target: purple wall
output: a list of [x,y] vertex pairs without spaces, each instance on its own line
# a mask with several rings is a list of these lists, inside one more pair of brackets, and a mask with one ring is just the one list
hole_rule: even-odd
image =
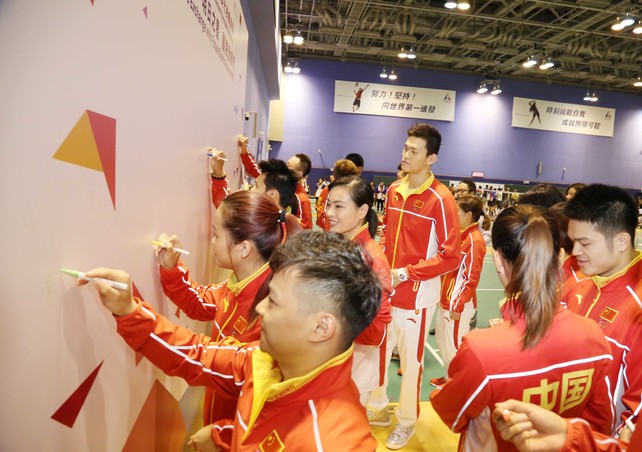
[[[394,82],[379,79],[380,67],[373,65],[303,60],[301,74],[286,76],[284,141],[273,145],[273,156],[285,160],[297,152],[308,153],[315,167],[331,167],[335,161],[350,152],[360,152],[366,160],[365,170],[395,172],[408,127],[419,120],[414,119],[333,113],[334,80],[342,80],[457,90],[455,122],[433,121],[443,137],[439,160],[434,167],[435,174],[454,177],[469,177],[472,171],[483,171],[487,179],[496,179],[567,184],[579,181],[607,183],[632,188],[642,188],[642,96],[598,91],[600,99],[595,105],[616,109],[614,138],[610,138],[555,132],[539,131],[511,127],[512,97],[523,97],[578,104],[583,104],[584,89],[511,80],[501,80],[503,92],[500,96],[482,95],[475,93],[482,76],[396,67],[399,78]],[[537,165],[542,159],[544,172],[537,177]]]

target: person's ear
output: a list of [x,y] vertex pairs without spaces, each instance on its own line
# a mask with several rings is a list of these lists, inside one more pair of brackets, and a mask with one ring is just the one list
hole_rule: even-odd
[[625,232],[621,232],[613,238],[613,243],[614,249],[620,252],[624,252],[628,250],[628,249],[632,244],[631,236]]
[[245,240],[238,244],[240,247],[240,252],[241,256],[243,259],[247,258],[250,254],[252,250],[252,246],[254,246],[247,240]]
[[433,165],[436,163],[438,159],[438,155],[436,154],[431,154],[427,156],[427,161],[428,165]]
[[321,312],[316,315],[316,325],[313,332],[312,338],[312,342],[324,342],[330,340],[335,334],[338,324],[337,320],[332,314],[328,313]]
[[266,190],[266,194],[276,201],[278,202],[280,198],[279,195],[278,190],[274,189],[276,188],[273,188]]
[[501,251],[497,250],[493,250],[493,257],[499,278],[503,285],[506,286],[510,278],[510,266],[503,255]]
[[359,219],[363,219],[365,218],[367,214],[369,209],[367,204],[364,204],[358,208],[358,215]]

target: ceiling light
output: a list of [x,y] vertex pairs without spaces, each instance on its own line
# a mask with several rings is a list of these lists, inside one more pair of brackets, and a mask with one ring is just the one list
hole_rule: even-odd
[[591,94],[589,90],[587,90],[585,95],[583,99],[585,101],[591,101]]
[[283,38],[284,43],[286,44],[290,44],[293,42],[294,38],[291,32],[287,31]]
[[284,72],[287,73],[291,73],[293,72],[293,68],[290,62],[291,61],[288,61],[286,67],[284,68]]
[[390,73],[388,77],[391,80],[396,80],[397,78],[397,76],[393,68],[390,72]]
[[633,86],[638,87],[642,87],[642,77],[638,76],[636,80],[634,81]]
[[595,91],[594,90],[589,100],[592,102],[597,102],[598,100],[598,99],[597,95]]
[[294,35],[293,41],[295,45],[302,45],[304,41],[304,39],[300,31],[300,29],[295,36]]
[[493,85],[493,89],[491,91],[491,95],[497,95],[501,93],[502,91],[502,90],[498,81]]
[[388,76],[388,75],[385,68],[383,68],[382,71],[379,76],[384,79],[389,77]]
[[546,70],[553,67],[555,65],[552,59],[553,58],[547,58],[544,60],[542,60],[542,62],[539,67],[540,69],[545,70]]
[[531,54],[528,59],[528,60],[523,63],[523,66],[529,68],[534,66],[538,64],[540,62],[539,61],[534,54]]
[[622,23],[619,17],[618,17],[617,21],[611,27],[611,29],[615,31],[619,31],[625,28],[625,27]]
[[406,53],[404,48],[403,46],[398,54],[398,57],[404,59],[408,57],[408,53]]
[[631,13],[627,12],[621,20],[620,23],[623,27],[627,27],[632,25],[637,21]]
[[457,7],[457,2],[453,1],[446,1],[445,6],[448,9],[453,9]]
[[299,74],[301,72],[301,68],[300,68],[298,63],[295,63],[292,69],[292,73],[297,74]]
[[484,81],[482,82],[481,82],[478,89],[477,88],[477,93],[482,94],[488,92],[488,88],[486,84],[488,82]]
[[468,10],[470,7],[470,3],[467,1],[461,1],[457,3],[457,8],[461,10]]
[[633,28],[632,32],[635,34],[642,34],[642,21],[639,21],[635,28]]
[[411,60],[416,58],[416,53],[415,55],[414,50],[415,49],[411,48],[408,53],[407,58]]

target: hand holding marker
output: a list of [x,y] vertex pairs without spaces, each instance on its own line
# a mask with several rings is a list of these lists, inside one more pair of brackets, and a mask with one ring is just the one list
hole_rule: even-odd
[[207,150],[208,150],[208,154],[207,155],[213,158],[224,161],[227,161],[227,158],[225,158],[225,154],[221,151],[217,150],[217,149],[212,147],[208,147]]
[[186,255],[189,255],[190,253],[189,251],[179,248],[175,247],[169,243],[165,242],[166,243],[156,240],[151,240],[150,243],[158,247],[168,249],[168,248],[172,248],[175,252]]
[[64,273],[75,277],[80,280],[89,281],[99,281],[104,283],[116,289],[122,290],[124,291],[128,290],[128,285],[124,283],[107,279],[101,278],[94,278],[86,276],[84,272],[77,271],[63,268],[59,270]]

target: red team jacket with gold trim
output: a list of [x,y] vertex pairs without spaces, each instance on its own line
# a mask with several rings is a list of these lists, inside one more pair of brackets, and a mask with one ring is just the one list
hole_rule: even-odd
[[476,294],[476,289],[478,285],[483,264],[484,257],[486,253],[486,246],[484,238],[476,222],[462,231],[461,258],[461,262],[458,268],[442,277],[441,299],[440,304],[441,308],[447,311],[462,312],[465,304],[471,302],[475,308],[477,307]]
[[329,194],[329,189],[326,185],[322,190],[316,202],[316,211],[317,215],[316,224],[322,229],[326,231],[330,229],[329,224],[326,217],[325,210],[326,205]]
[[351,379],[352,349],[340,354],[305,376],[284,381],[276,363],[267,353],[261,352],[257,343],[241,344],[231,339],[219,342],[172,324],[165,318],[155,313],[149,304],[137,300],[137,309],[126,316],[116,318],[119,333],[133,349],[139,351],[155,365],[168,374],[184,378],[190,385],[207,387],[238,400],[233,427],[231,450],[236,451],[333,451],[337,450],[376,451],[377,443],[372,435],[365,411],[359,401],[359,394]]
[[362,245],[372,258],[372,268],[377,275],[382,286],[382,296],[379,310],[374,320],[355,340],[356,343],[367,345],[380,346],[383,342],[386,336],[387,326],[392,320],[390,298],[393,291],[391,274],[389,265],[383,251],[379,246],[372,238],[368,230],[368,223],[366,223],[355,235],[351,240]]
[[502,440],[489,416],[497,403],[511,398],[540,405],[565,417],[581,417],[589,421],[596,430],[605,433],[609,433],[612,420],[607,383],[607,373],[612,360],[608,343],[595,323],[576,315],[566,310],[560,309],[554,318],[551,330],[535,347],[522,350],[521,340],[525,326],[522,318],[514,325],[508,321],[488,329],[476,329],[463,338],[462,344],[449,367],[450,378],[441,390],[434,391],[431,395],[432,406],[442,419],[454,432],[461,433],[460,450],[488,450],[483,447],[496,442],[499,451],[517,450],[513,445]]
[[[160,267],[160,276],[164,293],[190,318],[203,321],[212,321],[212,330],[211,337],[215,340],[221,340],[229,337],[233,337],[240,341],[247,342],[258,340],[260,336],[260,322],[250,322],[249,312],[257,292],[271,274],[268,262],[254,274],[244,280],[239,282],[233,273],[230,279],[220,284],[201,285],[191,280],[189,276],[189,269],[180,262],[177,266],[170,270]],[[204,399],[204,425],[208,425],[215,421],[223,419],[230,419],[234,416],[236,401],[219,397],[212,390],[207,390]]]
[[[621,421],[630,417],[632,422],[636,422],[642,408],[641,402],[642,394],[642,251],[636,251],[636,257],[624,270],[608,278],[593,277],[571,284],[571,288],[565,287],[562,298],[568,309],[574,312],[597,322],[610,345],[614,360],[609,371],[614,407]],[[621,424],[614,427],[619,430]]]
[[456,203],[450,191],[431,174],[425,183],[417,190],[409,194],[407,187],[408,177],[391,184],[388,192],[384,219],[385,231],[385,254],[392,269],[406,268],[410,279],[396,286],[392,301],[393,307],[411,310],[421,309],[439,302],[440,296],[440,276],[457,268],[460,261],[460,251],[461,237]]
[[[309,198],[302,183],[300,181],[297,185],[295,192],[295,196],[297,204],[297,217],[301,225],[305,229],[312,229],[313,225],[312,220],[311,206]],[[241,153],[241,160],[247,174],[256,179],[262,173],[254,160],[251,154],[247,153]]]

